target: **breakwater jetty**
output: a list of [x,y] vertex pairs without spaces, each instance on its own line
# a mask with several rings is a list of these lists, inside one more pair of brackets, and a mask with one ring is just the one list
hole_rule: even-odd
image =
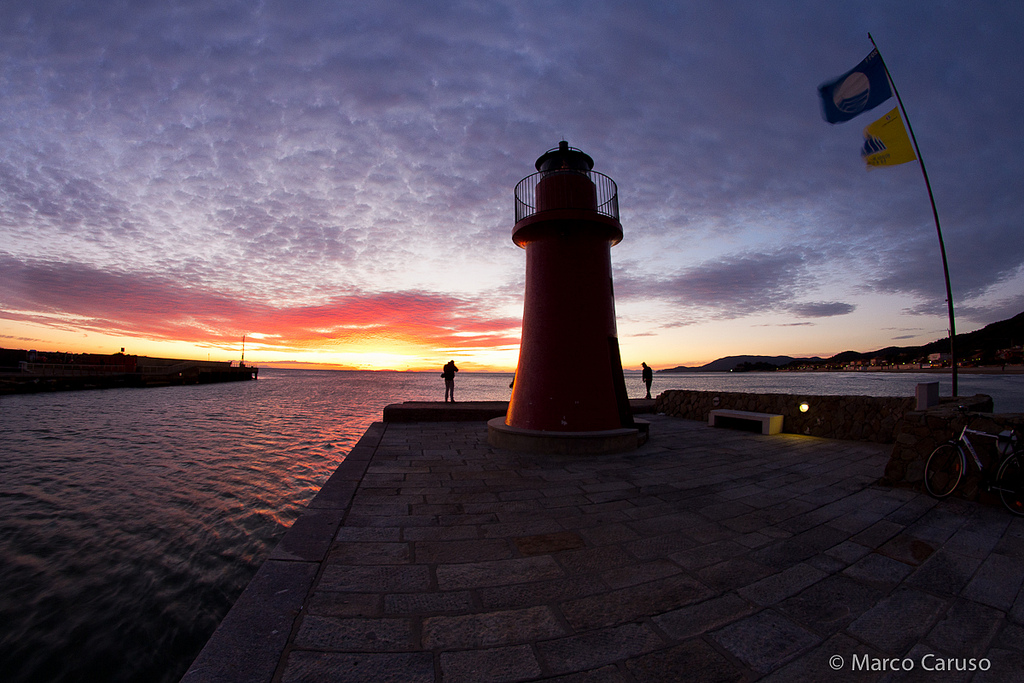
[[149,387],[253,380],[258,378],[258,368],[244,363],[158,358],[122,354],[39,354],[4,350],[4,366],[0,372],[0,394],[24,393],[124,387]]
[[464,422],[452,406],[417,404],[390,411],[398,420],[374,422],[289,530],[196,659],[182,681],[530,681],[551,679],[619,681],[682,680],[881,680],[883,662],[927,677],[940,666],[969,667],[976,680],[1020,680],[1024,675],[1024,594],[1017,595],[1024,576],[1024,518],[961,499],[937,501],[916,490],[879,485],[892,446],[787,433],[767,435],[709,427],[704,420],[650,414],[650,440],[627,454],[538,456],[489,446],[483,405],[473,408]]

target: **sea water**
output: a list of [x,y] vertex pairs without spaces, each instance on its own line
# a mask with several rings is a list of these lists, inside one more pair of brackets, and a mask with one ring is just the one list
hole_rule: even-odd
[[[261,369],[259,381],[191,386],[30,394],[0,397],[0,671],[5,681],[177,681],[293,520],[388,402],[443,399],[441,373],[308,371]],[[654,394],[669,388],[786,393],[911,396],[918,382],[939,380],[948,394],[948,377],[871,373],[689,373],[655,375]],[[1024,376],[962,376],[960,394],[990,393],[1000,411],[1024,411]],[[461,373],[456,380],[457,400],[509,400],[511,374]],[[639,374],[627,374],[627,387],[632,398],[644,395]]]

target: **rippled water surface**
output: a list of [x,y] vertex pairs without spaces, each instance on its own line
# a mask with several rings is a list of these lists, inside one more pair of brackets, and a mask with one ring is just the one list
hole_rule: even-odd
[[[120,389],[0,397],[0,676],[5,681],[177,681],[281,535],[387,403],[409,400],[440,400],[444,393],[439,373],[389,373],[263,370],[257,382],[149,389]],[[739,374],[656,375],[655,392],[670,388],[912,396],[915,383],[935,377],[759,373]],[[999,410],[1024,410],[1024,377],[961,379],[962,393],[993,393]],[[510,375],[462,374],[456,379],[458,400],[508,400]],[[631,396],[643,395],[638,375],[626,379]]]
[[[256,382],[147,389],[119,389],[0,397],[0,677],[5,681],[177,681],[278,539],[387,403],[443,397],[443,380],[432,374],[264,370]],[[508,399],[508,375],[473,375],[458,378],[459,399]]]

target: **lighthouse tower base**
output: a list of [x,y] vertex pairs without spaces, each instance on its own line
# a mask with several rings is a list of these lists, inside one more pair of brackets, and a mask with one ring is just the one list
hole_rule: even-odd
[[647,441],[649,428],[649,422],[635,418],[635,427],[606,430],[578,432],[563,432],[525,429],[505,425],[505,417],[497,417],[488,421],[488,443],[493,447],[524,452],[546,454],[582,455],[586,454],[595,455],[627,452],[635,449]]

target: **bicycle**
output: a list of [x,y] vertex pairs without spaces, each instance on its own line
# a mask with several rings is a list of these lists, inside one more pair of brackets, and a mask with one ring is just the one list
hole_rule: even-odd
[[[1006,431],[996,434],[970,429],[965,425],[958,438],[950,440],[940,445],[929,455],[924,468],[924,482],[928,493],[938,499],[946,498],[957,488],[967,468],[966,452],[970,454],[981,475],[981,486],[988,492],[998,492],[1003,505],[1014,514],[1024,516],[1024,456],[1019,447],[1019,441],[1016,431]],[[985,468],[968,436],[968,434],[996,439],[998,453],[1003,457],[993,478],[991,465]],[[966,410],[961,406],[960,411],[966,415]]]

